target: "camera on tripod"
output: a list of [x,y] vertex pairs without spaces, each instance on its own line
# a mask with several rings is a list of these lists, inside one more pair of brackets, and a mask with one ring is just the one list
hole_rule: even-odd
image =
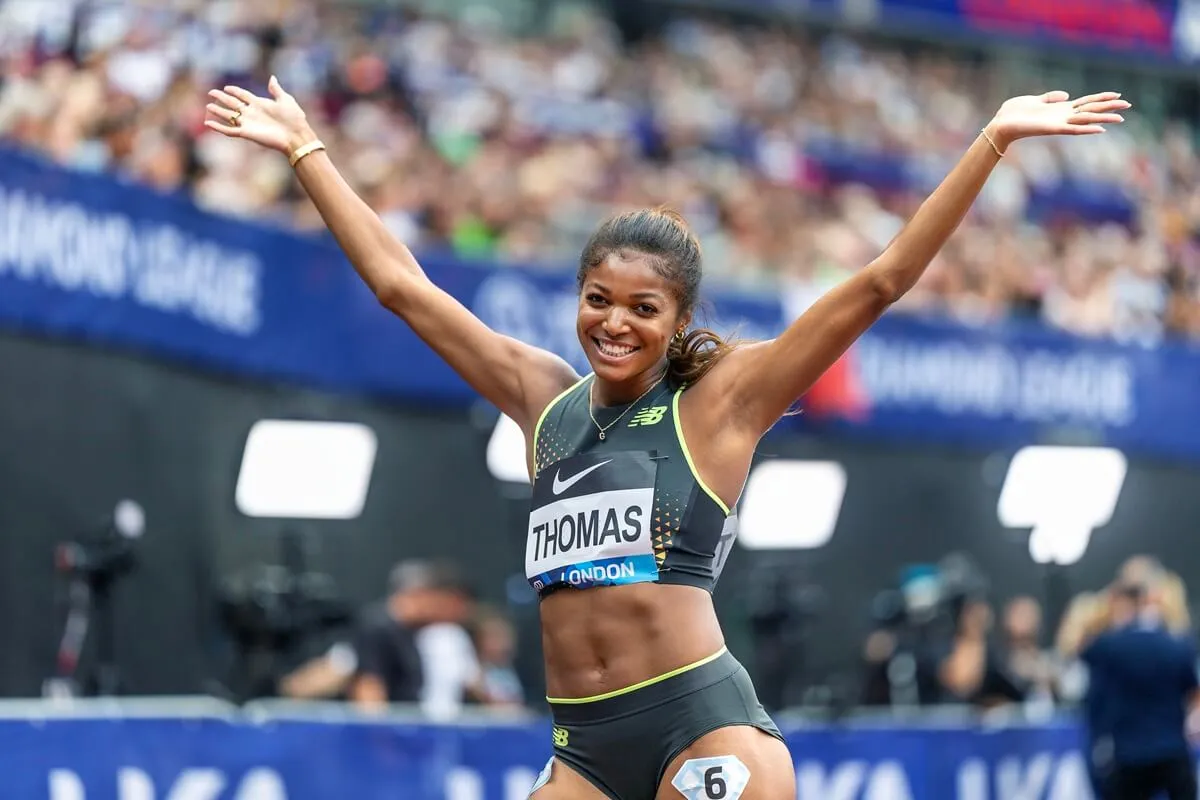
[[970,601],[985,599],[989,586],[987,579],[970,558],[963,554],[955,553],[945,557],[938,564],[914,566],[905,571],[898,588],[886,590],[878,594],[872,604],[872,615],[876,626],[924,640],[952,636],[958,627],[962,610]]
[[[121,500],[112,513],[91,535],[76,541],[60,543],[55,549],[55,570],[67,578],[69,603],[67,619],[57,655],[55,676],[45,683],[45,694],[56,696],[71,696],[77,694],[105,696],[117,694],[121,688],[115,653],[114,624],[111,601],[113,587],[119,578],[133,570],[137,563],[135,543],[144,533],[145,517],[142,507],[133,500]],[[80,670],[84,647],[90,628],[94,628],[95,658],[89,669]]]
[[940,701],[941,693],[937,670],[938,654],[951,647],[960,630],[964,611],[974,603],[985,600],[989,586],[985,576],[966,555],[956,553],[946,557],[936,564],[924,564],[908,568],[901,577],[898,587],[880,592],[872,602],[871,613],[876,633],[870,639],[872,651],[868,656],[875,674],[882,676],[886,688],[870,702],[898,707],[913,707]]
[[93,535],[78,541],[60,543],[55,549],[55,567],[58,572],[83,578],[93,585],[112,581],[133,569],[136,564],[134,543],[143,534],[145,525],[144,511],[139,504],[131,500],[122,500],[117,505],[111,518]]
[[348,623],[352,617],[352,608],[340,597],[333,577],[306,569],[300,536],[293,531],[282,536],[283,557],[281,564],[259,565],[250,571],[224,581],[220,590],[219,604],[220,618],[237,651],[237,664],[228,686],[237,700],[242,701],[275,695],[278,680],[286,670],[286,663],[290,656],[311,638]]

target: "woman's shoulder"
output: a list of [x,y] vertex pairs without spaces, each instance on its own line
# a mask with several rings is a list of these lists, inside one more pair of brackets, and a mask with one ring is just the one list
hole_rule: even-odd
[[581,376],[564,360],[552,354],[545,353],[553,359],[547,361],[544,369],[534,373],[536,377],[528,382],[525,390],[527,418],[534,427],[542,420],[552,407],[561,401],[577,387],[586,381],[589,376]]

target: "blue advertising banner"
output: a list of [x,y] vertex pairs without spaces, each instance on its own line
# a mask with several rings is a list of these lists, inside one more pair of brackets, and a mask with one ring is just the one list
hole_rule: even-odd
[[[70,173],[30,156],[0,151],[0,327],[133,350],[222,373],[406,400],[464,406],[476,396],[428,347],[375,301],[331,242],[200,212],[181,197],[166,196],[99,176]],[[809,414],[790,418],[782,425],[825,426],[869,437],[948,441],[988,447],[1013,447],[1036,441],[1082,441],[1115,445],[1136,453],[1200,460],[1200,428],[1192,420],[1200,402],[1200,351],[1178,343],[1149,348],[1078,339],[1034,325],[1008,324],[975,328],[892,313],[879,322],[804,400]],[[427,253],[421,261],[432,279],[496,330],[557,353],[586,373],[575,331],[576,292],[571,274],[469,264]],[[774,336],[803,308],[778,295],[745,295],[717,292],[711,324],[754,340]]]
[[[1185,53],[1189,56],[1186,27],[1178,30],[1180,0],[1059,0],[1049,3],[1032,0],[881,0],[878,21],[885,25],[903,23],[942,27],[945,32],[971,33],[1024,38],[1042,42],[1076,46],[1089,49],[1122,51],[1126,54],[1165,59]],[[1190,0],[1183,0],[1184,10]]]
[[[328,800],[333,797],[366,800],[523,800],[552,751],[548,723],[444,725],[209,719],[52,719],[0,722],[0,761],[4,776],[4,796],[36,800]],[[895,728],[886,727],[784,728],[797,774],[797,800],[1091,800],[1092,796],[1075,726],[1065,723],[1043,727],[993,730],[945,727]]]
[[998,445],[1015,442],[1053,441],[1109,445],[1132,451],[1187,458],[1200,455],[1200,431],[1186,422],[1191,405],[1200,399],[1200,376],[1190,366],[1200,354],[1175,344],[1146,348],[1080,339],[1034,327],[1015,324],[975,328],[893,315],[881,320],[847,357],[848,393],[859,392],[858,404],[847,403],[853,414],[839,426],[876,435]]
[[[78,337],[97,344],[118,345],[240,374],[295,381],[321,387],[464,404],[474,397],[468,387],[405,326],[379,305],[328,238],[311,238],[200,212],[184,198],[117,183],[107,177],[71,173],[27,155],[0,150],[0,323],[6,327]],[[580,370],[587,368],[573,331],[577,297],[569,275],[514,271],[511,281],[493,269],[427,253],[422,264],[436,283],[497,328],[564,355]],[[769,336],[781,327],[780,307],[776,299],[723,297],[717,301],[716,318],[750,336]]]
[[[1011,0],[801,0],[750,0],[751,5],[768,12],[799,13],[875,26],[894,31],[907,29],[921,34],[958,38],[1001,38],[1109,54],[1115,53],[1150,61],[1194,61],[1200,54],[1200,37],[1194,27],[1200,8],[1193,0]],[[702,4],[736,5],[728,0],[697,0]]]

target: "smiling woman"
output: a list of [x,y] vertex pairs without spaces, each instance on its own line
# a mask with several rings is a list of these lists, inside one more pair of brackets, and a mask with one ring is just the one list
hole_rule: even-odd
[[272,78],[268,99],[234,86],[211,92],[209,128],[257,143],[287,155],[301,183],[355,269],[383,305],[402,319],[481,394],[521,427],[534,486],[525,552],[527,577],[539,596],[555,755],[532,789],[537,800],[740,800],[795,800],[795,778],[788,750],[758,700],[745,670],[727,650],[710,598],[736,533],[736,508],[759,439],[890,305],[912,287],[956,228],[1011,142],[1030,136],[1099,134],[1130,105],[1112,92],[1072,99],[1064,91],[1013,98],[1002,106],[951,173],[882,254],[811,307],[775,340],[733,346],[705,329],[688,331],[701,283],[701,247],[676,213],[649,209],[616,216],[601,225],[580,258],[577,333],[594,374],[582,379],[556,355],[496,333],[428,279],[414,257],[342,179],[296,101]]
[[[666,378],[675,387],[698,381],[716,362],[735,347],[707,328],[688,330],[699,295],[702,272],[701,245],[678,212],[661,208],[631,212],[610,218],[594,233],[584,249],[577,277],[581,298],[578,326],[580,340],[599,376],[600,364],[605,366],[605,380],[617,383],[648,370],[638,368],[640,359],[666,351]],[[646,283],[651,273],[660,280]]]

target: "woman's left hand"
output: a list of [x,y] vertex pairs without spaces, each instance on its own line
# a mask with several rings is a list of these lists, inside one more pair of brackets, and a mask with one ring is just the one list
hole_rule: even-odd
[[1012,98],[1005,102],[984,130],[1001,152],[1005,151],[1009,144],[1021,138],[1050,135],[1084,135],[1105,133],[1105,124],[1118,124],[1124,120],[1119,112],[1131,107],[1130,103],[1122,99],[1118,92],[1105,92],[1072,99],[1065,91],[1054,91],[1038,96],[1023,96]]

